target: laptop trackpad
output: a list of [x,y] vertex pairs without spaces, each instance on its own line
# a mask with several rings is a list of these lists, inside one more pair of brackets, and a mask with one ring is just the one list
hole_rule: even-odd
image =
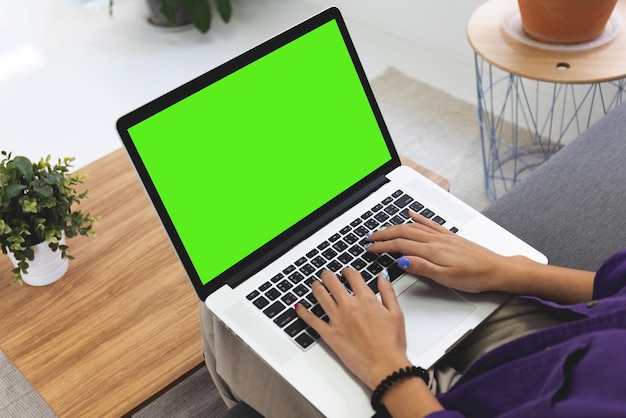
[[400,295],[398,299],[403,310],[405,317],[408,350],[412,357],[418,357],[423,354],[475,310],[475,306],[461,297],[459,294],[428,279],[420,279]]

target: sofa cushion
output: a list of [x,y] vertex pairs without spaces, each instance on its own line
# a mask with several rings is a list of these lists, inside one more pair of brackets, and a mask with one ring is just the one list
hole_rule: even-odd
[[611,111],[530,175],[523,183],[509,191],[484,211],[486,215],[544,253],[551,264],[595,271],[604,259],[620,249],[626,247],[626,140],[626,103]]

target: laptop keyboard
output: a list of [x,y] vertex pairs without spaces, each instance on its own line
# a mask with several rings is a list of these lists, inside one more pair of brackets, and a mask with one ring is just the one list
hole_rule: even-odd
[[[350,266],[359,271],[370,288],[378,294],[376,275],[386,268],[392,281],[402,275],[403,271],[398,267],[396,261],[403,255],[385,253],[381,254],[367,253],[364,246],[366,235],[384,226],[407,223],[411,221],[408,212],[409,208],[443,226],[447,221],[400,190],[398,190],[389,196],[331,236],[305,255],[250,293],[246,297],[254,306],[260,310],[289,336],[301,349],[308,349],[319,339],[319,335],[302,320],[298,317],[293,307],[296,303],[303,305],[316,315],[324,320],[329,320],[311,292],[311,284],[320,277],[323,270],[328,269],[336,273],[345,286],[350,290],[348,282],[339,274],[344,267]],[[450,230],[456,233],[458,229],[452,226]]]

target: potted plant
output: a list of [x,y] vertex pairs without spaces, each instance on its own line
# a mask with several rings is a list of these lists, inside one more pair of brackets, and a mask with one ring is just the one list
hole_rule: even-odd
[[617,0],[518,0],[520,15],[524,32],[530,37],[540,42],[558,44],[578,44],[592,41],[602,34],[616,5]]
[[[12,157],[11,153],[2,150],[0,165],[0,246],[3,253],[8,254],[13,263],[14,283],[25,283],[35,285],[44,285],[58,280],[67,270],[68,260],[74,258],[69,254],[65,239],[80,235],[86,236],[94,234],[93,227],[97,220],[89,214],[84,214],[79,210],[73,210],[72,206],[87,197],[87,190],[80,192],[76,190],[76,186],[83,183],[86,176],[77,172],[70,175],[69,171],[73,158],[59,159],[56,164],[51,163],[50,156],[43,158],[37,163],[32,163],[28,158],[21,156]],[[46,263],[42,266],[37,264]]]
[[[209,0],[146,0],[147,5],[150,12],[149,22],[157,26],[173,27],[186,25],[192,23],[200,32],[205,33],[210,29],[213,13]],[[231,0],[211,0],[215,5],[219,14],[224,22],[229,23],[232,12]],[[114,0],[109,0],[109,12],[112,16],[113,4]]]

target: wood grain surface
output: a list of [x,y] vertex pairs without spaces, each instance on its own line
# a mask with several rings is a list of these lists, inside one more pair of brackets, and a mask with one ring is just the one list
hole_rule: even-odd
[[54,411],[61,417],[98,417],[123,415],[163,389],[202,362],[197,298],[124,151],[119,150],[79,170],[89,175],[86,183],[90,197],[81,204],[83,210],[101,218],[96,237],[78,237],[68,240],[70,251],[77,259],[70,261],[69,272],[59,281],[47,287],[10,286],[11,275],[8,257],[0,257],[0,347]]

